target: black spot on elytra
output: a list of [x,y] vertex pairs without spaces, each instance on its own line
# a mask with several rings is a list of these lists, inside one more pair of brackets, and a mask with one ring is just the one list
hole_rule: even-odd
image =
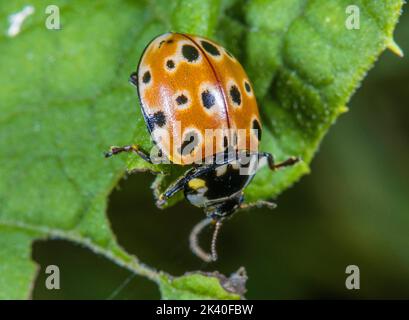
[[164,158],[164,154],[161,148],[157,146],[156,140],[155,142],[153,139],[153,141],[155,145],[153,149],[152,151],[151,149],[150,156],[151,160],[155,162],[156,163],[160,162]]
[[241,103],[241,95],[239,90],[236,85],[233,85],[230,89],[230,95],[232,99],[232,100],[235,104],[240,105]]
[[176,98],[176,101],[179,106],[180,105],[186,104],[188,102],[188,98],[184,95],[182,94],[180,95]]
[[208,109],[209,109],[213,106],[214,106],[216,100],[213,94],[208,91],[210,90],[206,90],[202,92],[201,95],[203,106]]
[[171,69],[175,68],[175,64],[173,60],[167,60],[166,65],[169,69]]
[[182,53],[184,57],[184,58],[188,60],[188,62],[192,62],[196,61],[199,57],[199,53],[197,49],[194,46],[190,45],[183,45],[182,48]]
[[251,93],[251,88],[250,84],[246,81],[244,83],[246,91],[249,93]]
[[257,136],[257,137],[260,142],[261,138],[262,132],[260,124],[258,121],[259,120],[254,119],[252,125],[252,129],[254,129],[254,131],[253,131]]
[[224,136],[223,143],[223,147],[226,148],[228,147],[228,137],[226,136]]
[[209,53],[214,56],[218,56],[220,55],[220,51],[212,44],[206,41],[201,41],[203,48]]
[[151,79],[151,75],[149,71],[146,71],[143,75],[142,79],[143,83],[147,84],[148,83],[149,83]]
[[149,129],[152,131],[154,130],[155,126],[162,127],[166,124],[166,118],[165,114],[161,111],[157,111],[159,112],[156,112],[151,116],[147,119]]
[[171,38],[170,40],[167,40],[167,44],[170,44],[174,42]]
[[185,156],[191,154],[198,145],[199,143],[199,137],[197,133],[193,131],[186,133],[180,148],[178,148],[178,152],[183,156]]

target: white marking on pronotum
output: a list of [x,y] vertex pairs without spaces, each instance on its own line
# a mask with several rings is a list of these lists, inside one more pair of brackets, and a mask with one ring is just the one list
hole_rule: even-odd
[[12,14],[8,17],[10,25],[7,31],[7,35],[10,37],[14,37],[18,35],[20,33],[21,27],[26,18],[34,13],[35,10],[33,6],[29,5],[27,5],[19,12]]

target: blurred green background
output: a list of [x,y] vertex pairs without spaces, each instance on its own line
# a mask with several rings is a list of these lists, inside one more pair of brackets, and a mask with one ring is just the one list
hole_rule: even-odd
[[[349,104],[350,111],[339,118],[335,126],[330,130],[312,164],[312,172],[277,199],[278,208],[272,211],[260,209],[239,213],[224,225],[218,244],[220,259],[216,264],[205,265],[191,254],[187,240],[192,226],[203,217],[203,213],[185,202],[163,211],[155,208],[150,188],[153,176],[146,173],[133,174],[124,179],[110,197],[108,215],[119,242],[128,252],[136,254],[143,262],[176,275],[182,274],[187,270],[218,270],[226,274],[236,271],[241,265],[245,265],[249,276],[247,298],[271,299],[288,298],[409,298],[409,175],[407,167],[409,160],[409,59],[399,58],[385,51]],[[33,258],[41,267],[33,293],[33,299],[68,299],[72,298],[123,299],[157,299],[159,295],[156,285],[138,276],[131,278],[129,272],[77,245],[63,241],[37,241],[34,246]],[[409,15],[404,13],[396,29],[395,38],[405,53],[409,54]],[[61,290],[46,290],[44,268],[50,264],[59,265],[61,272]],[[361,272],[361,290],[350,291],[345,288],[345,267],[351,264],[358,265]],[[209,233],[202,238],[204,245],[208,244]],[[115,290],[128,279],[129,281],[123,289]]]

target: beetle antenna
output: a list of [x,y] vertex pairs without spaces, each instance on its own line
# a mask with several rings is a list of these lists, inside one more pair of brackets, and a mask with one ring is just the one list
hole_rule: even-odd
[[205,218],[195,225],[191,232],[189,239],[190,247],[193,253],[204,261],[207,262],[211,262],[212,260],[212,256],[204,251],[199,245],[198,237],[202,230],[210,224],[213,220],[210,218]]
[[217,259],[216,244],[218,235],[222,224],[221,220],[218,220],[215,225],[215,228],[213,234],[211,245],[211,256],[213,261],[216,261]]
[[215,229],[212,237],[211,248],[211,253],[207,253],[201,248],[199,244],[198,237],[202,230],[209,225],[215,221],[211,218],[205,218],[195,225],[191,232],[189,239],[190,247],[193,253],[201,259],[206,262],[210,262],[218,260],[217,259],[216,244],[217,238],[221,225],[221,221],[217,221],[215,225]]

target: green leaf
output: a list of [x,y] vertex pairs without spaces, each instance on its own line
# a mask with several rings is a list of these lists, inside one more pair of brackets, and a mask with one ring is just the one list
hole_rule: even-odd
[[9,299],[24,299],[29,297],[37,269],[35,264],[30,260],[31,252],[31,243],[38,234],[24,230],[20,230],[7,227],[1,225],[0,228],[0,262],[0,290],[0,300]]
[[246,65],[250,78],[254,79],[256,91],[261,103],[264,124],[268,129],[263,139],[261,148],[274,154],[280,160],[292,155],[300,156],[304,161],[303,165],[284,170],[276,175],[265,169],[255,179],[246,191],[248,200],[252,201],[277,195],[309,171],[308,166],[324,135],[340,114],[347,111],[346,104],[364,76],[379,55],[391,42],[393,29],[400,14],[402,1],[388,1],[383,3],[371,1],[354,1],[360,10],[360,30],[350,30],[345,27],[346,9],[351,3],[347,1],[330,1],[321,0],[312,2],[306,1],[251,1],[247,9],[246,23],[253,27],[246,37]]
[[[263,150],[271,152],[281,159],[289,155],[301,155],[306,163],[273,175],[267,171],[260,172],[246,192],[249,202],[276,195],[308,171],[308,164],[327,129],[344,107],[353,91],[381,51],[392,44],[392,33],[403,1],[372,2],[356,1],[361,9],[361,31],[346,31],[344,27],[346,1],[224,1],[145,1],[53,1],[60,9],[62,30],[48,30],[44,25],[49,0],[2,1],[0,10],[0,137],[0,298],[27,298],[37,269],[30,259],[31,241],[42,238],[63,238],[79,243],[129,269],[158,283],[165,297],[181,298],[195,295],[199,297],[234,298],[213,279],[198,273],[180,278],[167,278],[123,250],[117,243],[105,215],[108,195],[127,169],[164,171],[171,174],[158,177],[156,184],[160,191],[184,170],[173,166],[151,167],[136,157],[119,156],[106,161],[102,153],[111,145],[123,145],[134,142],[149,150],[151,143],[137,101],[136,92],[126,83],[130,73],[135,70],[143,48],[154,36],[169,30],[194,33],[219,39],[242,60],[254,84],[264,122]],[[23,21],[20,33],[13,37],[7,36],[10,15],[20,11],[29,4],[36,10]]]
[[235,300],[242,299],[245,291],[244,287],[247,277],[244,269],[240,268],[236,273],[234,273],[228,278],[216,272],[212,273],[188,273],[180,277],[172,278],[166,275],[161,276],[160,290],[163,299],[187,299],[202,300],[206,299]]

